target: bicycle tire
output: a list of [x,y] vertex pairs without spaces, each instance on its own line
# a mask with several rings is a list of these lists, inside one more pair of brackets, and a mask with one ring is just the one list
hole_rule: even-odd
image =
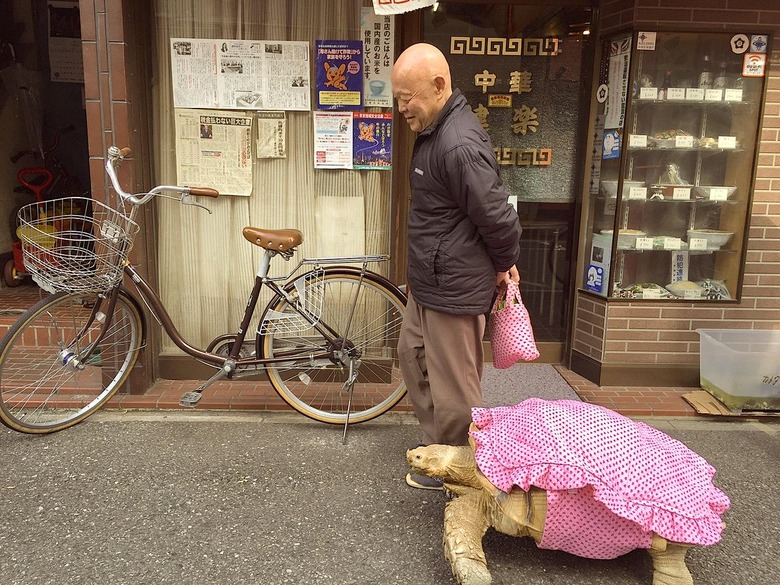
[[[349,341],[362,352],[358,378],[354,385],[353,402],[349,417],[350,424],[364,422],[382,415],[398,403],[407,392],[399,366],[397,351],[398,339],[405,309],[405,295],[378,274],[366,273],[361,278],[359,270],[347,268],[325,268],[322,285],[324,294],[321,321],[342,336],[347,319],[349,300],[354,298],[357,311],[351,323]],[[349,375],[345,368],[341,368],[335,359],[314,361],[309,356],[328,347],[326,339],[312,327],[299,332],[290,333],[278,332],[272,327],[258,338],[258,350],[264,358],[274,358],[280,353],[301,350],[301,357],[279,364],[269,364],[267,368],[270,381],[281,398],[297,411],[312,419],[329,424],[345,424],[349,394],[341,388]],[[271,310],[286,313],[294,311],[283,297],[277,295],[266,308],[263,317]]]
[[[4,425],[17,431],[34,434],[46,434],[64,429],[80,422],[104,405],[127,379],[144,343],[144,324],[141,311],[134,299],[124,290],[120,289],[108,332],[95,344],[106,315],[100,311],[108,306],[108,299],[94,294],[57,293],[43,299],[25,312],[0,341],[0,419]],[[79,356],[86,356],[82,363],[78,361]]]

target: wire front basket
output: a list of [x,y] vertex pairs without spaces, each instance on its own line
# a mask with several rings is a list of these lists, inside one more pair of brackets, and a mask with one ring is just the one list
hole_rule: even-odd
[[40,287],[50,292],[104,292],[112,288],[122,280],[123,266],[132,247],[134,234],[139,230],[138,224],[124,214],[98,201],[80,197],[73,197],[30,204],[23,207],[18,213],[19,225],[17,232],[22,244],[24,269]]
[[[294,282],[294,289],[291,293],[294,299],[294,303],[301,312],[297,312],[290,304],[286,305],[284,311],[268,310],[260,326],[260,333],[291,334],[307,330],[319,321],[322,313],[324,292],[324,269],[319,267],[298,277]],[[301,314],[307,315],[308,319]]]

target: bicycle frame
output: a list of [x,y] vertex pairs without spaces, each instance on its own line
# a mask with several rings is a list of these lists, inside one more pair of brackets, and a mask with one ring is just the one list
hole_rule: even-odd
[[[124,267],[125,273],[131,280],[146,305],[177,347],[192,357],[203,361],[216,368],[230,367],[230,373],[240,368],[257,367],[275,363],[287,362],[297,354],[293,352],[275,358],[240,358],[240,349],[245,341],[250,321],[255,313],[262,288],[267,286],[278,297],[284,298],[297,313],[310,322],[315,329],[333,346],[337,346],[339,334],[322,321],[317,322],[310,315],[298,308],[292,296],[284,286],[279,286],[276,281],[282,281],[287,285],[295,281],[290,279],[304,266],[330,265],[342,272],[350,273],[362,278],[368,272],[367,267],[368,262],[388,261],[389,256],[384,255],[303,259],[287,276],[271,278],[267,276],[271,258],[278,253],[266,250],[248,300],[240,326],[236,334],[225,334],[214,339],[212,345],[221,340],[233,340],[233,346],[228,355],[218,354],[193,346],[179,332],[157,293],[136,269],[130,263]],[[315,354],[306,354],[312,359],[322,359],[330,357],[330,353],[325,351]],[[382,280],[387,287],[397,290],[397,287],[379,275],[372,273]],[[362,267],[348,266],[346,262],[362,263]],[[112,297],[118,293],[118,287],[112,292]],[[260,331],[255,331],[255,336],[260,335]],[[341,334],[346,337],[348,330]],[[269,304],[273,304],[274,298]]]
[[[278,254],[289,261],[302,239],[299,235],[284,233],[288,243],[284,246],[273,247],[264,241],[266,233],[271,240],[282,233],[257,231],[248,238],[246,231],[258,228],[245,228],[244,236],[264,250],[241,322],[236,334],[224,334],[214,339],[206,349],[196,347],[185,340],[174,324],[157,293],[127,260],[122,263],[124,275],[128,276],[152,315],[164,329],[176,346],[188,355],[216,369],[216,373],[195,390],[184,394],[179,405],[193,407],[200,400],[203,390],[219,379],[250,374],[265,368],[276,390],[282,394],[277,384],[287,385],[276,374],[278,368],[295,369],[299,366],[329,368],[331,364],[347,375],[338,381],[349,395],[344,415],[344,441],[350,417],[354,387],[364,360],[376,367],[375,356],[362,355],[363,349],[352,342],[353,317],[357,315],[359,299],[367,281],[393,295],[396,308],[407,296],[386,278],[367,268],[368,263],[389,260],[388,255],[304,259],[285,277],[268,277],[271,259]],[[123,190],[118,180],[116,165],[129,154],[129,150],[109,147],[106,165],[106,171],[116,192],[125,204],[130,204],[129,219],[133,220],[140,206],[158,195],[177,193],[180,203],[206,208],[192,200],[192,196],[217,197],[218,193],[213,189],[160,185],[144,193],[132,194]],[[322,317],[325,281],[330,276],[336,279],[343,277],[356,281],[357,287],[345,299],[344,311],[338,315],[344,322],[328,324]],[[254,353],[242,355],[248,330],[263,287],[267,287],[274,295],[263,311],[255,335]],[[277,335],[310,329],[319,335],[323,343],[312,346],[305,344],[270,348]],[[284,394],[283,398],[295,408],[308,415],[310,411],[296,406]],[[303,372],[299,378],[306,387],[312,380]],[[396,392],[400,386],[388,398],[397,402],[403,394]],[[298,274],[306,265],[313,268]],[[118,295],[119,284],[112,294]],[[397,317],[394,326],[400,327]]]

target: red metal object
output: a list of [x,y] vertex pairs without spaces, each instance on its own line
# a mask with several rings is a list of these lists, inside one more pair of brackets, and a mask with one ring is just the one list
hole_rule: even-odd
[[[41,203],[43,200],[43,193],[54,183],[54,174],[46,168],[39,167],[37,168],[24,168],[19,170],[17,174],[17,179],[19,183],[34,193],[36,202]],[[43,178],[43,181],[31,182],[37,178]]]
[[25,269],[23,261],[22,249],[22,245],[21,241],[13,241],[13,253],[14,267],[18,274],[24,273]]

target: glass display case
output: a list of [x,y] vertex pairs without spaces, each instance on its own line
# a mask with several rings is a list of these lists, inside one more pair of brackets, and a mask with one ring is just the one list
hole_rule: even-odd
[[587,214],[588,242],[581,288],[609,298],[721,301],[738,299],[740,292],[764,86],[768,38],[765,34],[643,32],[606,42],[598,92],[596,143],[600,151],[593,168],[593,179]]

